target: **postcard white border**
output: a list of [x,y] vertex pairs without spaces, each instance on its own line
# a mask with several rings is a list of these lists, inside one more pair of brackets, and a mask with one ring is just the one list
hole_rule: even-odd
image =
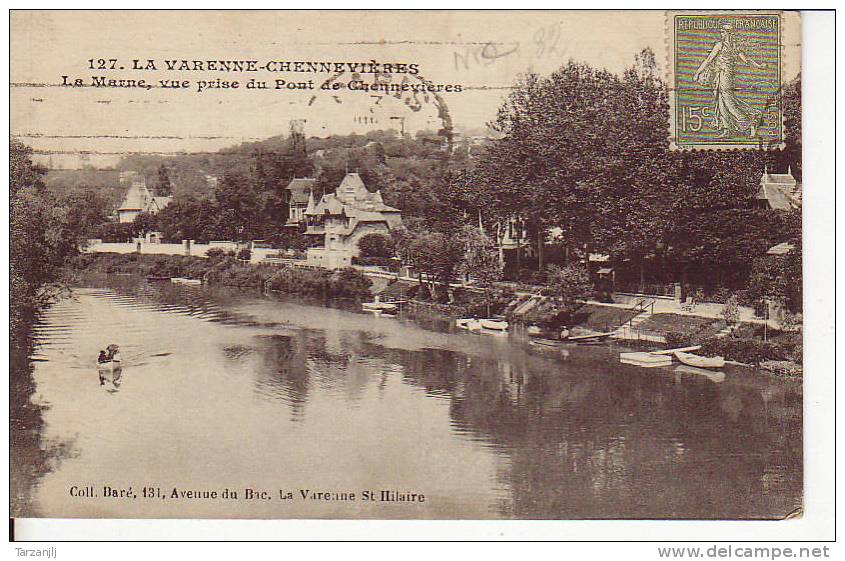
[[[834,283],[835,131],[831,117],[834,113],[834,14],[807,11],[802,14],[802,49],[804,168],[805,287],[806,363],[804,428],[805,432],[805,515],[801,519],[784,522],[620,521],[327,521],[291,520],[262,521],[228,520],[17,520],[17,539],[86,540],[575,540],[593,540],[604,544],[567,544],[567,553],[594,556],[623,555],[625,559],[657,559],[656,544],[612,544],[609,540],[677,540],[734,541],[831,540],[834,535],[834,365],[835,290]],[[167,558],[238,554],[239,559],[260,552],[247,544],[149,544],[119,548],[121,560],[146,559],[167,550]],[[528,8],[559,9],[572,6],[557,2],[524,2],[517,6],[495,2],[404,2],[402,8]],[[62,559],[113,559],[117,550],[101,544],[57,544]],[[340,2],[301,5],[262,2],[241,8],[347,7]],[[749,2],[748,9],[790,9],[781,2]],[[381,1],[354,8],[398,8],[398,4]],[[589,8],[627,8],[621,3],[591,2]],[[8,200],[4,198],[3,221],[2,232],[8,232]],[[114,8],[117,2],[91,2],[87,7]],[[645,1],[638,5],[662,10],[674,8]],[[146,2],[144,8],[173,7],[162,2]],[[40,3],[43,8],[68,7],[55,1]],[[221,2],[203,2],[202,7],[224,8]],[[8,295],[8,274],[3,270],[3,291]],[[298,553],[314,552],[312,546],[303,547]],[[7,544],[12,555],[20,544]],[[3,449],[8,466],[8,439]],[[1,247],[8,261],[8,242]],[[8,412],[8,384],[4,393]],[[288,557],[294,549],[286,548]]]

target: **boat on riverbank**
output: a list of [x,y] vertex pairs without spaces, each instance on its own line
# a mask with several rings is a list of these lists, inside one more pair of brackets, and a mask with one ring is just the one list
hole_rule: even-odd
[[624,352],[620,354],[620,363],[627,364],[647,368],[665,367],[671,365],[673,360],[671,355],[660,354],[656,354],[648,352]]
[[488,319],[479,319],[481,327],[493,331],[507,331],[509,327],[509,323],[507,321],[495,319]]
[[604,340],[610,337],[615,332],[606,332],[602,333],[596,333],[584,335],[574,336],[570,336],[565,339],[565,341],[572,342],[596,342]]
[[197,286],[202,285],[202,280],[198,279],[194,279],[178,277],[170,278],[171,283],[176,284],[182,285]]
[[455,321],[458,328],[465,329],[471,331],[476,331],[481,330],[481,323],[479,319],[475,318],[462,318]]
[[725,367],[725,360],[722,356],[710,357],[704,357],[702,356],[680,351],[675,351],[674,356],[682,363],[688,366],[698,368],[706,368],[717,369]]
[[366,302],[362,303],[362,309],[365,311],[369,311],[371,312],[376,311],[385,312],[385,311],[389,312],[397,310],[397,305],[393,303],[374,301],[376,302]]

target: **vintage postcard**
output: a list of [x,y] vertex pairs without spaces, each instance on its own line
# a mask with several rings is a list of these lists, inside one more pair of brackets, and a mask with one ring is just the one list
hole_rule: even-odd
[[388,519],[783,519],[802,516],[804,504],[801,16],[797,12],[525,11],[14,11],[10,19],[11,517],[35,518]]

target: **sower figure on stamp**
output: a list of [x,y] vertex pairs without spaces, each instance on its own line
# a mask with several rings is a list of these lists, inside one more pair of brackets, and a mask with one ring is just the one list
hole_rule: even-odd
[[748,57],[737,39],[731,23],[724,23],[720,30],[721,38],[713,46],[710,52],[697,70],[693,79],[697,82],[705,85],[712,83],[714,98],[715,127],[720,133],[720,137],[734,136],[740,131],[748,131],[749,138],[756,136],[756,127],[761,117],[761,111],[755,109],[737,97],[735,84],[737,59],[756,68],[763,69],[766,65]]

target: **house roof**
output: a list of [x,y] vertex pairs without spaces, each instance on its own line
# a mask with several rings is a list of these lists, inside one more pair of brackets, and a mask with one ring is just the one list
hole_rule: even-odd
[[309,194],[313,189],[316,183],[316,179],[312,178],[293,178],[286,188],[291,194],[290,202],[294,204],[300,204],[304,205],[308,203]]
[[170,204],[174,197],[168,196],[153,196],[149,203],[148,208],[155,206],[160,210],[164,209],[168,205]]
[[800,185],[792,175],[790,168],[786,174],[780,174],[770,173],[766,169],[762,175],[760,182],[760,187],[756,196],[757,200],[765,200],[771,209],[778,210],[788,210],[796,208],[800,204],[801,190]]
[[796,179],[789,173],[785,174],[781,174],[767,173],[767,178],[769,182],[773,183],[796,184]]
[[788,242],[782,242],[768,249],[767,254],[770,255],[784,255],[789,253],[794,249],[794,245]]
[[793,189],[791,185],[772,183],[762,183],[756,197],[759,200],[766,200],[771,208],[775,210],[789,210],[797,207],[800,201]]
[[133,181],[130,186],[125,196],[121,205],[118,210],[120,211],[137,210],[144,210],[147,206],[151,197],[149,191],[144,183],[137,181]]
[[[362,217],[367,213],[375,214],[382,213],[394,214],[402,212],[400,210],[385,204],[381,195],[380,191],[370,192],[366,187],[357,173],[348,173],[344,178],[335,193],[324,195],[317,204],[313,206],[309,205],[305,213],[311,215],[321,215],[326,213],[333,214],[345,213],[349,217],[355,216]],[[384,220],[384,217],[379,217],[379,220]]]

